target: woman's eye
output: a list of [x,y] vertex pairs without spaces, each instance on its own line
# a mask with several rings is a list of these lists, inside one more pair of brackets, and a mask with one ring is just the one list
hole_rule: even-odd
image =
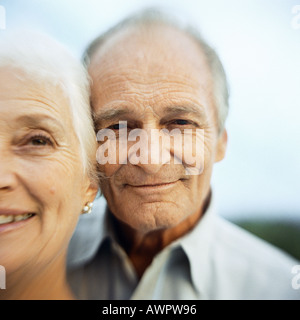
[[34,146],[45,146],[49,145],[52,146],[53,144],[50,138],[42,136],[35,136],[30,139],[30,144]]

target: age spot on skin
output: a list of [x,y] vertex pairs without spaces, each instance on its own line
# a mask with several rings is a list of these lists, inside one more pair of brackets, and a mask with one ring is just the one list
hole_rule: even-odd
[[56,192],[56,188],[55,187],[52,187],[50,188],[50,192],[53,196]]

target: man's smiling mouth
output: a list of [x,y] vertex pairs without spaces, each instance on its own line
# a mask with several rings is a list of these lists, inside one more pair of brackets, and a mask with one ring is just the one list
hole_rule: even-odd
[[132,189],[134,191],[143,193],[162,192],[162,191],[171,189],[176,186],[176,184],[181,180],[175,180],[177,181],[166,182],[162,182],[148,183],[137,185],[129,184],[125,184],[125,189],[128,188]]

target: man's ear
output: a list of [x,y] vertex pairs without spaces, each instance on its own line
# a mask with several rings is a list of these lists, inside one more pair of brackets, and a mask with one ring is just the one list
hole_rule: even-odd
[[215,162],[219,162],[220,161],[224,158],[226,153],[227,143],[228,138],[226,129],[224,129],[222,133],[220,135],[217,142],[217,146],[216,153]]

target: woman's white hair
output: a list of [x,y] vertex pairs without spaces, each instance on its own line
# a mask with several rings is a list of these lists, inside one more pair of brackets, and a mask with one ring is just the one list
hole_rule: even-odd
[[0,68],[9,67],[22,71],[25,75],[26,80],[27,78],[37,84],[41,83],[47,86],[59,86],[69,102],[71,114],[74,126],[74,130],[79,141],[80,151],[84,172],[94,179],[96,176],[96,158],[95,154],[96,150],[96,139],[93,124],[90,106],[90,87],[89,78],[85,69],[80,62],[71,53],[66,47],[51,37],[47,35],[30,30],[22,31],[5,32],[0,38]]

